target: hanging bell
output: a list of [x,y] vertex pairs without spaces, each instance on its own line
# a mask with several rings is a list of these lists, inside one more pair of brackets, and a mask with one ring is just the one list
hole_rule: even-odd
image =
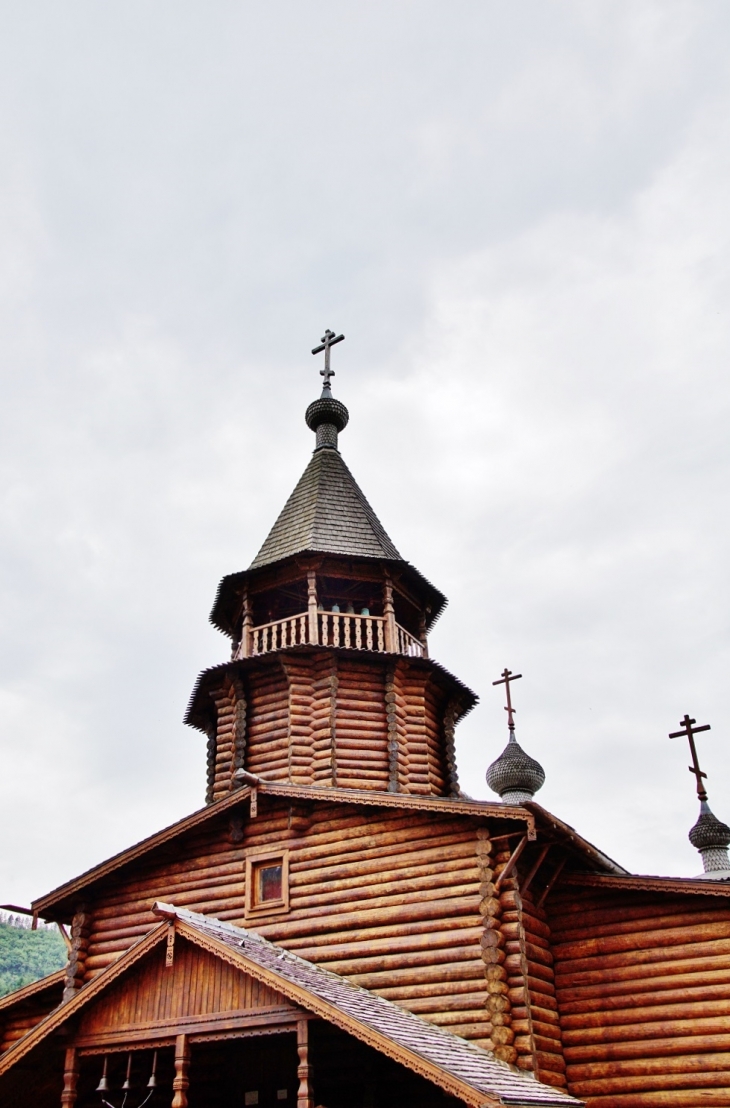
[[157,1051],[155,1051],[153,1057],[153,1061],[151,1074],[149,1079],[147,1083],[147,1087],[154,1090],[157,1086],[156,1070],[157,1068]]
[[131,1076],[132,1058],[132,1054],[130,1051],[128,1059],[126,1074],[125,1080],[122,1086],[122,1091],[128,1092],[131,1088]]
[[108,1056],[104,1056],[103,1070],[101,1078],[96,1090],[97,1092],[104,1093],[109,1091],[109,1085],[107,1076]]

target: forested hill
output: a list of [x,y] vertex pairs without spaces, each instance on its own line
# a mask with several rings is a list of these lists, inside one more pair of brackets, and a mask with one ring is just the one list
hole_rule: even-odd
[[29,921],[0,912],[0,997],[64,967],[66,960],[66,946],[57,929],[40,926],[36,931],[30,930]]

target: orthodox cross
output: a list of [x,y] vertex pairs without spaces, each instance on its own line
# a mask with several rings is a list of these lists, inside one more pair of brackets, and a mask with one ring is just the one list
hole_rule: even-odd
[[330,350],[331,346],[344,340],[344,334],[336,336],[332,330],[327,329],[321,340],[321,344],[312,350],[312,354],[316,355],[324,350],[325,356],[324,368],[320,372],[324,379],[324,389],[330,389],[330,377],[335,375],[335,371],[330,369]]
[[500,679],[493,681],[493,685],[505,684],[506,688],[507,705],[505,709],[508,713],[508,726],[511,731],[514,727],[514,721],[513,716],[516,709],[512,707],[510,684],[512,681],[522,678],[521,674],[513,674],[509,669],[505,668],[501,675]]
[[686,736],[689,742],[693,765],[689,767],[689,771],[695,776],[697,784],[697,796],[702,801],[707,801],[707,794],[702,779],[708,777],[700,768],[694,739],[694,735],[711,729],[710,725],[694,726],[697,721],[686,714],[680,722],[683,730],[669,734],[670,738]]

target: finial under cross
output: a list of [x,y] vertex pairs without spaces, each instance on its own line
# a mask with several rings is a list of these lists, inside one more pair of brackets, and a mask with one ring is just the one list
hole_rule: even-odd
[[505,684],[506,688],[507,705],[505,709],[508,713],[508,726],[511,731],[514,727],[514,712],[517,710],[512,707],[511,696],[510,683],[522,677],[522,674],[513,674],[509,669],[505,668],[500,679],[493,681],[493,685]]
[[669,734],[670,738],[686,736],[689,742],[693,765],[689,767],[689,771],[695,776],[697,784],[697,796],[702,801],[707,801],[707,794],[702,779],[708,777],[700,768],[694,738],[694,734],[710,730],[711,725],[694,726],[697,721],[686,714],[680,722],[683,730]]
[[335,371],[330,368],[330,350],[331,346],[344,340],[344,334],[336,336],[332,330],[327,329],[321,340],[321,344],[312,350],[312,354],[315,355],[323,351],[325,352],[325,360],[324,367],[320,372],[324,379],[323,387],[325,391],[330,389],[330,380],[331,376],[335,375]]

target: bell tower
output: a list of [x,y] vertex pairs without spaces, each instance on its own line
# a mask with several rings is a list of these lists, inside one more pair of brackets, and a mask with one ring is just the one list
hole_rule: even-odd
[[383,791],[436,796],[459,796],[454,753],[454,725],[476,703],[476,696],[429,656],[428,632],[445,607],[446,598],[400,555],[341,457],[338,440],[349,420],[348,408],[331,394],[330,347],[342,339],[329,330],[313,353],[326,352],[322,395],[308,406],[304,419],[317,437],[313,456],[250,567],[221,580],[210,621],[231,639],[231,660],[200,674],[185,720],[208,736],[207,803],[219,800],[253,777],[312,787]]

